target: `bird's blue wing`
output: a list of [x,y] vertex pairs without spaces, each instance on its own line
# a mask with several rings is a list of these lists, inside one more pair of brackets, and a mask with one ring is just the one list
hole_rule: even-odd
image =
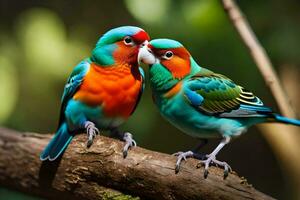
[[55,135],[48,144],[43,151],[40,156],[40,159],[43,161],[48,159],[52,161],[59,157],[66,148],[71,141],[73,137],[73,133],[69,131],[67,124],[65,121],[65,113],[64,115],[65,108],[68,102],[73,96],[78,89],[82,82],[89,69],[90,65],[88,61],[83,61],[77,65],[73,70],[65,86],[61,101],[61,107],[59,123],[58,128]]
[[63,122],[65,117],[64,113],[67,103],[73,96],[78,89],[84,79],[85,76],[89,70],[90,66],[90,65],[89,61],[85,60],[78,64],[73,70],[70,76],[67,81],[66,85],[65,85],[63,94],[61,100],[61,108],[60,115],[59,124],[58,128]]
[[262,101],[251,92],[236,84],[231,80],[223,75],[214,73],[206,69],[202,68],[200,72],[188,80],[186,85],[184,89],[184,93],[187,100],[191,105],[195,107],[199,110],[209,115],[215,115],[215,116],[232,118],[241,117],[257,117],[264,116],[268,115],[272,113],[271,109],[263,105]]

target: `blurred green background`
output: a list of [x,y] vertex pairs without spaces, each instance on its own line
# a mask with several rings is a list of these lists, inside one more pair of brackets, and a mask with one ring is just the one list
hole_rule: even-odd
[[[0,124],[17,130],[47,133],[55,131],[59,115],[60,99],[66,79],[74,66],[82,59],[89,56],[97,40],[103,33],[112,28],[123,25],[134,25],[142,27],[154,38],[168,37],[181,41],[190,51],[199,64],[230,77],[238,83],[253,91],[264,100],[265,104],[272,106],[276,109],[276,105],[259,72],[228,19],[219,0],[191,0],[187,1],[173,0],[147,0],[73,1],[45,0],[41,1],[33,0],[20,1],[12,0],[0,0]],[[299,51],[300,37],[300,2],[296,0],[248,1],[236,1],[247,17],[262,44],[279,72],[285,71],[288,66],[294,66],[299,78],[300,55]],[[239,175],[244,176],[259,190],[279,199],[293,199],[295,190],[291,182],[279,165],[281,161],[275,157],[268,144],[255,127],[250,129],[248,133],[235,140],[219,154],[219,159],[225,159]],[[150,91],[148,85],[137,110],[123,128],[132,132],[139,146],[162,152],[171,153],[181,150],[188,150],[194,147],[198,141],[182,133],[161,118],[156,108],[152,103]],[[2,188],[0,192],[0,199],[37,199],[20,193]],[[218,141],[212,141],[202,151],[208,153],[214,148]]]

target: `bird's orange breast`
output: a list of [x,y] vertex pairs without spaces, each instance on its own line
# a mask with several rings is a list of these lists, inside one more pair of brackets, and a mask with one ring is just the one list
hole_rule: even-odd
[[139,72],[138,67],[134,68],[126,64],[110,67],[100,67],[92,63],[91,66],[80,87],[73,97],[75,100],[79,100],[90,106],[101,106],[104,112],[105,116],[112,117],[122,117],[126,118],[130,116],[138,100],[142,85],[142,77]]

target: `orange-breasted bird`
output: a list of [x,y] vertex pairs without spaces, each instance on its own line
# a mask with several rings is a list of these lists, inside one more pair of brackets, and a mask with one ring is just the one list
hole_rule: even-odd
[[136,145],[136,142],[132,139],[132,135],[128,132],[122,133],[118,131],[118,127],[129,118],[134,111],[141,97],[144,87],[144,73],[138,62],[138,56],[140,48],[148,43],[149,36],[143,29],[132,26],[123,26],[111,30],[106,33],[100,38],[92,52],[91,57],[79,63],[74,69],[67,81],[62,97],[59,125],[55,135],[40,155],[40,160],[48,160],[52,161],[59,157],[71,141],[75,134],[82,130],[86,130],[88,138],[87,144],[88,148],[93,142],[94,137],[102,130],[109,130],[114,134],[118,133],[125,142],[123,153],[125,158],[129,148]]

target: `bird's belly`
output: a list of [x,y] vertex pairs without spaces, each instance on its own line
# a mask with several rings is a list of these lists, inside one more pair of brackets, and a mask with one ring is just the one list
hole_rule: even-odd
[[238,135],[243,131],[244,127],[237,121],[231,119],[221,118],[206,115],[197,110],[193,107],[186,103],[182,96],[178,95],[164,103],[165,104],[160,106],[160,110],[163,116],[169,121],[176,127],[191,136],[201,138],[213,138],[220,137],[223,135]]
[[122,117],[109,117],[104,115],[101,106],[90,106],[78,100],[73,99],[69,101],[65,111],[66,118],[69,126],[71,130],[75,130],[81,128],[82,128],[83,125],[87,120],[92,122],[96,124],[98,128],[105,129],[110,129],[114,127],[116,127],[123,123],[126,120]]

